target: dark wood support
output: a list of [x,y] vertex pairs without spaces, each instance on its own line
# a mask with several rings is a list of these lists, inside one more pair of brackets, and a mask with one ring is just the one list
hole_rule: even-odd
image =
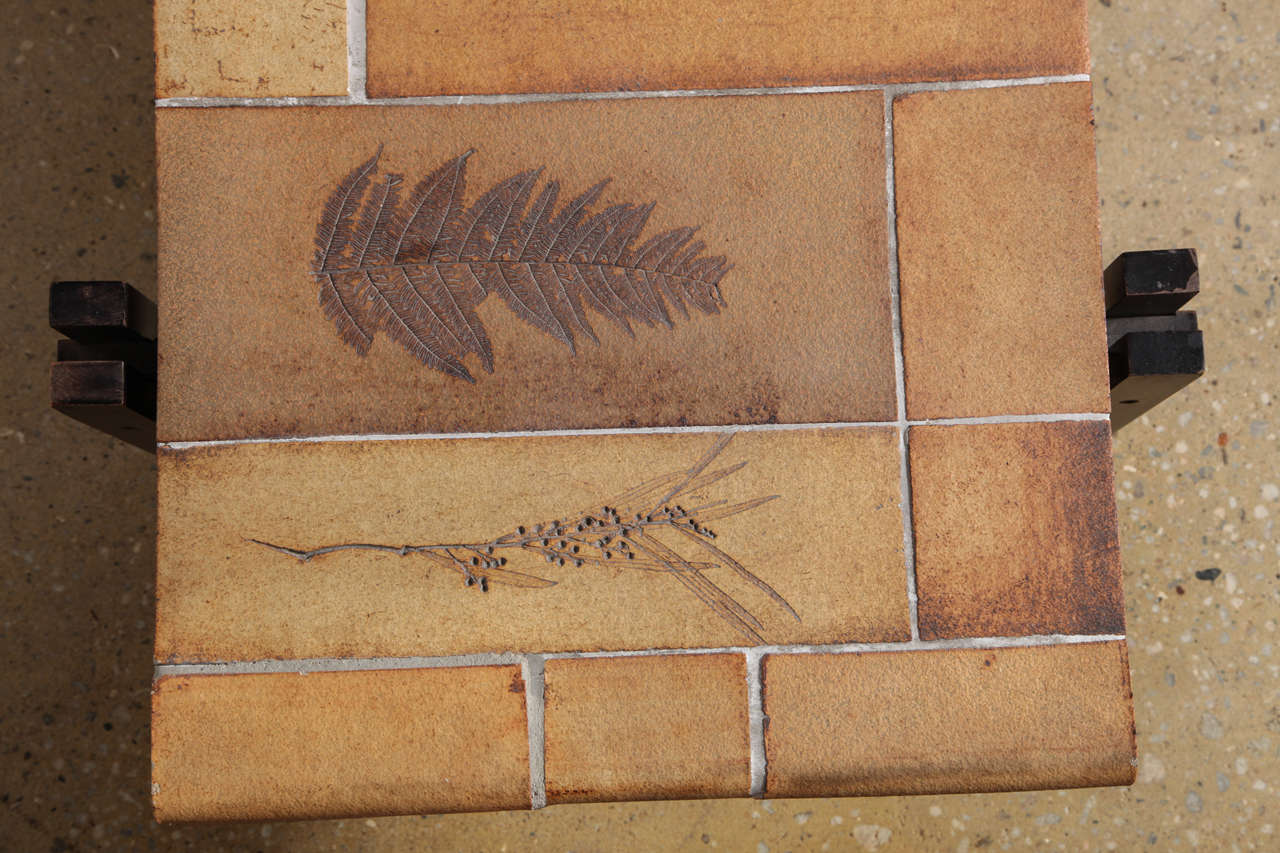
[[1119,429],[1193,382],[1203,374],[1205,365],[1202,333],[1198,330],[1167,329],[1162,331],[1134,331],[1122,336],[1109,350],[1111,382],[1112,429]]
[[52,283],[50,290],[50,326],[70,339],[83,343],[155,342],[157,334],[157,310],[153,302],[126,282],[114,281],[63,281]]
[[1107,318],[1172,315],[1199,292],[1198,256],[1194,248],[1126,252],[1117,257],[1104,272]]
[[1203,375],[1205,367],[1203,339],[1195,312],[1177,310],[1199,292],[1198,260],[1194,248],[1123,253],[1108,268],[1104,276],[1107,304],[1107,322],[1113,431],[1118,430]]
[[153,453],[155,448],[156,386],[156,309],[154,303],[125,282],[55,282],[50,288],[50,325],[71,339],[57,341],[57,359],[51,367],[51,407],[101,431]]

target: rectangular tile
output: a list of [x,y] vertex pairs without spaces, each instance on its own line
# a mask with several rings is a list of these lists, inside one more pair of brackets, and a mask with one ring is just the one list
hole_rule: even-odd
[[1120,565],[1109,424],[1104,421],[912,427],[909,439],[920,637],[927,639],[1003,635],[1124,633],[1124,603]]
[[762,662],[768,796],[793,797],[977,792],[1131,784],[1136,764],[1131,695],[1124,642],[1014,648],[823,655],[767,655]]
[[[895,409],[887,268],[882,101],[877,92],[747,98],[690,98],[437,107],[166,109],[157,116],[161,354],[159,434],[166,441],[289,435],[477,431],[694,424],[891,420]],[[399,192],[400,219],[358,215],[341,200],[364,198],[372,211],[389,192]],[[560,216],[576,197],[592,215],[576,225]],[[597,197],[583,192],[609,178]]]
[[165,677],[156,680],[152,701],[152,791],[156,818],[161,821],[296,819],[530,808],[528,737],[523,680],[517,665],[434,669]]
[[728,4],[699,0],[602,4],[525,0],[481,5],[453,0],[425,8],[412,0],[368,0],[368,92],[375,97],[451,94],[741,88],[952,79],[998,78],[1088,72],[1085,4],[1079,0],[1017,0],[996,4],[980,0],[916,0],[888,5],[870,0],[814,0],[790,5],[749,0]]
[[558,803],[747,796],[750,790],[750,761],[746,664],[742,654],[700,654],[588,659],[556,659],[545,663],[545,762],[547,803]]
[[[263,444],[207,447],[160,453],[156,657],[162,661],[253,660],[263,658],[442,655],[477,652],[714,647],[755,643],[814,643],[903,640],[909,637],[899,495],[899,459],[893,429],[857,428],[741,432],[717,452],[721,437],[713,433]],[[304,560],[262,544],[308,551],[337,544],[345,547]],[[488,578],[486,589],[463,582],[466,571]]]
[[156,97],[181,97],[271,97],[331,95],[348,95],[347,24],[346,4],[311,0],[258,0],[250,5],[231,0],[155,0]]
[[1107,412],[1109,401],[1090,84],[1084,83],[912,94],[894,101],[894,149],[902,321],[908,416],[915,419],[1053,412]]

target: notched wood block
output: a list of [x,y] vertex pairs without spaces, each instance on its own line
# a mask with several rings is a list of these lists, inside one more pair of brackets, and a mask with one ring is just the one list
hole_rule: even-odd
[[155,13],[156,97],[160,98],[181,97],[274,97],[348,94],[346,4],[311,0],[259,0],[248,5],[230,0],[156,0]]
[[152,797],[157,821],[191,821],[305,819],[392,814],[530,808],[528,737],[523,682],[517,665],[432,669],[161,677],[152,694]]
[[767,655],[762,659],[763,706],[766,717],[767,796],[792,797],[962,793],[1132,784],[1135,775],[1136,751],[1127,655],[1123,641],[1014,648],[832,654]]
[[558,803],[748,796],[750,786],[750,761],[746,664],[743,654],[698,654],[586,659],[552,659],[545,664],[545,763],[547,803]]
[[[50,374],[50,396],[52,408],[85,424],[150,452],[155,450],[156,385],[154,375],[149,376],[123,360],[89,360],[85,361],[60,361],[52,363]],[[147,346],[154,359],[154,344]],[[107,347],[111,345],[85,345],[78,346]],[[71,341],[60,341],[59,352],[64,348],[60,345]]]
[[1104,284],[1108,319],[1164,315],[1172,315],[1198,293],[1200,283],[1197,251],[1193,248],[1167,250],[1146,250],[1121,253],[1104,271]]
[[912,419],[1024,414],[1108,411],[1106,348],[1090,85],[1077,83],[911,94],[894,101],[894,141],[898,238],[907,411]]
[[[1203,335],[1196,327],[1195,312],[1180,312],[1174,315],[1161,317],[1138,317],[1123,321],[1127,325],[1151,326],[1122,333],[1110,346],[1109,355],[1112,401],[1112,430],[1117,430],[1145,413],[1204,374],[1205,362]],[[1119,325],[1122,321],[1115,320],[1109,326]]]
[[50,286],[49,317],[50,326],[74,341],[87,345],[118,344],[140,344],[154,341],[157,333],[157,313],[155,304],[133,286],[121,281],[57,281]]
[[[166,441],[296,435],[534,430],[673,425],[891,421],[895,408],[886,238],[882,98],[876,92],[742,98],[686,98],[461,106],[256,109],[166,109],[157,116],[161,296],[166,308],[159,430]],[[272,217],[261,216],[264,198],[271,198]]]
[[921,639],[1049,634],[1123,634],[1124,605],[1115,510],[1110,432],[1106,421],[1066,421],[1049,423],[913,427],[909,433],[919,626]]
[[284,658],[429,655],[513,651],[571,651],[906,640],[909,636],[902,544],[899,456],[894,429],[858,428],[699,433],[256,444],[161,450],[156,658],[168,662]]
[[982,0],[913,0],[888,6],[874,0],[819,0],[790,4],[745,0],[730,4],[701,0],[607,4],[523,0],[489,5],[452,0],[425,7],[414,0],[368,0],[368,92],[374,97],[456,94],[743,88],[1017,77],[1088,72],[1086,17],[1083,0],[1011,0],[995,6]]

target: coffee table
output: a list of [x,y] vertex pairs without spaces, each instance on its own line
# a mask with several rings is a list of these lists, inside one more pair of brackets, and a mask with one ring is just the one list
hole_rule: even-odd
[[352,0],[348,5],[157,2],[159,240],[159,516],[152,795],[159,820],[243,820],[529,808],[579,801],[953,792],[1129,784],[1135,755],[1112,475],[1107,360],[1084,2],[943,0],[710,4],[465,3]]

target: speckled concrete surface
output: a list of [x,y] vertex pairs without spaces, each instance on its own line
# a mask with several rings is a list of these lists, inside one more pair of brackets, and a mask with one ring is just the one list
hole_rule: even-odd
[[751,851],[819,850],[1138,849],[1274,850],[1280,847],[1280,539],[1274,526],[1280,515],[1280,330],[1276,329],[1280,247],[1276,176],[1280,171],[1280,102],[1274,90],[1280,46],[1280,6],[1272,0],[1099,0],[1090,7],[1105,258],[1129,248],[1193,245],[1201,249],[1205,293],[1196,300],[1211,362],[1209,376],[1117,436],[1116,466],[1141,767],[1133,789],[945,797],[787,801],[726,801],[552,807],[543,812],[223,827],[157,827],[148,806],[147,708],[150,672],[154,512],[152,459],[47,411],[47,366],[56,336],[44,326],[45,288],[52,277],[126,277],[154,294],[150,11],[137,3],[10,3],[0,44],[6,120],[0,130],[9,161],[3,175],[5,347],[0,467],[5,473],[0,673],[0,848],[28,851],[93,849],[470,850],[720,849]]

